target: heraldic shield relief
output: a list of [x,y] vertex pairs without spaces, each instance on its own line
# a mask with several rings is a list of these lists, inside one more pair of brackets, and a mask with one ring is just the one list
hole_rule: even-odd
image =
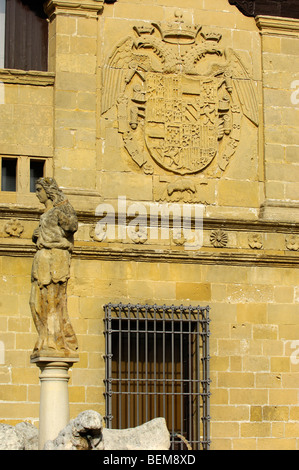
[[180,175],[190,175],[198,173],[209,167],[216,158],[218,174],[225,170],[236,150],[240,140],[241,121],[244,115],[254,126],[258,126],[258,110],[255,87],[240,58],[232,49],[221,47],[221,34],[213,31],[203,30],[201,26],[185,24],[181,13],[177,11],[173,22],[165,24],[153,23],[149,25],[135,26],[131,36],[127,37],[116,47],[103,68],[103,83],[102,112],[104,116],[110,109],[115,108],[117,112],[118,130],[122,135],[125,149],[136,164],[148,174],[153,174],[155,164],[165,171]]

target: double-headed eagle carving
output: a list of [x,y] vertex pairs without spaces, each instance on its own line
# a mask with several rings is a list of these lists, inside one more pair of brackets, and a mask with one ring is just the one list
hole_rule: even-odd
[[115,106],[117,110],[118,130],[122,134],[125,148],[137,165],[144,169],[145,173],[153,173],[154,164],[165,170],[179,175],[194,174],[206,169],[217,156],[218,169],[224,171],[235,152],[241,137],[241,122],[244,115],[254,126],[258,126],[258,109],[255,86],[238,54],[230,48],[220,47],[221,34],[213,31],[203,31],[201,26],[189,25],[185,23],[180,13],[176,13],[175,21],[166,25],[155,23],[134,27],[135,35],[129,36],[116,46],[103,68],[102,95],[102,111],[103,115]]

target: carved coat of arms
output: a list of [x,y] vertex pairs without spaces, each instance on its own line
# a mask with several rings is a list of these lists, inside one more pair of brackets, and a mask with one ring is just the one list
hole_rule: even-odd
[[224,171],[235,152],[240,140],[241,120],[244,114],[254,126],[258,126],[258,109],[254,84],[247,72],[238,54],[231,49],[221,47],[221,34],[213,31],[203,31],[201,26],[186,24],[178,11],[173,22],[163,25],[155,23],[133,27],[134,33],[117,45],[103,68],[102,114],[105,115],[111,108],[116,107],[119,132],[122,134],[124,146],[135,163],[147,173],[153,173],[154,163],[164,170],[181,176],[195,174],[207,168],[216,157],[218,170]]

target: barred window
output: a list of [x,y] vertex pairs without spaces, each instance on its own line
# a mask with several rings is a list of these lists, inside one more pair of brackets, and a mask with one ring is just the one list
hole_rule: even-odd
[[209,362],[209,308],[176,306],[106,304],[105,308],[106,362],[106,377],[105,381],[106,413],[105,419],[107,428],[121,429],[138,426],[156,417],[164,417],[171,435],[171,449],[186,449],[186,445],[193,450],[208,449],[210,444],[209,437],[209,399],[210,395]]

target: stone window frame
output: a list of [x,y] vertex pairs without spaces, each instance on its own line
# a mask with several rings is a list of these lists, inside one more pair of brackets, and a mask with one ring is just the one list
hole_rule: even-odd
[[[32,202],[35,203],[35,197],[34,193],[30,192],[30,163],[25,161],[32,159],[45,160],[45,167],[44,172],[46,176],[52,176],[53,172],[53,154],[50,155],[16,154],[4,152],[0,154],[0,158],[18,158],[18,175],[17,188],[16,192],[12,191],[1,191],[1,160],[0,163],[0,193],[5,195],[6,202],[15,203],[15,194],[25,194],[32,197]],[[53,87],[55,82],[55,72],[32,71],[28,71],[12,69],[0,69],[0,103],[5,100],[5,91],[4,84],[22,85],[46,87]]]
[[[211,442],[210,437],[210,349],[209,345],[210,329],[209,306],[166,305],[116,304],[104,304],[105,342],[105,422],[108,429],[115,427],[119,429],[130,428],[157,417],[165,417],[170,434],[172,450],[183,450],[186,444],[194,450],[209,450]],[[175,410],[179,411],[180,416],[175,419]]]
[[12,196],[17,193],[21,193],[34,196],[34,193],[30,191],[30,163],[32,160],[39,161],[44,161],[44,176],[52,174],[52,157],[39,156],[27,155],[22,155],[0,154],[0,182],[2,183],[2,163],[2,158],[10,159],[17,159],[16,174],[16,191],[5,191],[1,189],[2,184],[0,183],[0,191],[2,194],[4,193],[9,196],[10,193]]

